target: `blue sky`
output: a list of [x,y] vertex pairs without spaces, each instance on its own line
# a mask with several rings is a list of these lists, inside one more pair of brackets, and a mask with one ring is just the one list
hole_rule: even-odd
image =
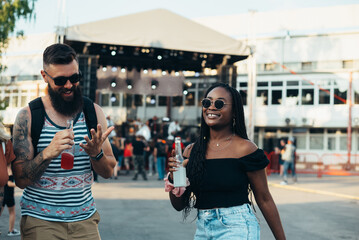
[[342,5],[349,4],[358,4],[359,0],[66,0],[65,15],[59,19],[60,13],[61,5],[59,4],[60,0],[37,0],[35,8],[36,15],[36,19],[31,21],[20,21],[16,30],[24,30],[25,34],[51,32],[55,31],[55,27],[60,24],[69,26],[98,20],[135,13],[158,8],[164,8],[191,19],[210,16],[230,15],[235,14],[246,13],[250,10],[266,11],[313,7]]

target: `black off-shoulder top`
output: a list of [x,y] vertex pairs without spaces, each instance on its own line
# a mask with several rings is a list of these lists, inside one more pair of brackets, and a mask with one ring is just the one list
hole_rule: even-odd
[[258,149],[251,154],[238,158],[207,159],[205,162],[205,170],[202,183],[199,191],[195,191],[196,201],[195,208],[202,209],[223,208],[241,205],[249,202],[248,195],[248,189],[249,181],[246,172],[259,170],[265,168],[269,163],[269,161],[264,153],[262,149]]

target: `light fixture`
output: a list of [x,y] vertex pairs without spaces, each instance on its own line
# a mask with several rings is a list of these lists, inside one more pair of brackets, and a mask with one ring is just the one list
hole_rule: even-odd
[[188,93],[188,88],[186,84],[183,84],[183,94],[186,96]]
[[157,88],[159,83],[158,82],[156,79],[152,79],[154,80],[151,80],[151,89],[154,90]]
[[117,99],[115,94],[113,92],[110,99],[112,103],[116,101]]
[[163,76],[167,74],[168,73],[164,70],[163,69],[162,74]]
[[127,87],[128,89],[132,89],[133,88],[132,81],[131,79],[126,79]]
[[145,68],[143,71],[144,74],[147,74],[148,72],[147,68],[146,70]]
[[111,83],[111,87],[114,87],[112,88],[116,87],[117,83],[116,84],[116,79],[114,79],[116,78],[112,79]]
[[157,58],[158,60],[162,60],[162,56],[160,55],[158,55]]
[[107,70],[107,67],[103,67],[102,70],[104,72],[108,71]]
[[116,51],[114,50],[112,50],[111,53],[112,56],[115,56],[116,55]]
[[113,71],[111,72],[116,72],[117,71],[117,67],[113,66],[111,70]]
[[123,68],[121,68],[121,72],[124,73],[126,72],[126,70],[123,66]]

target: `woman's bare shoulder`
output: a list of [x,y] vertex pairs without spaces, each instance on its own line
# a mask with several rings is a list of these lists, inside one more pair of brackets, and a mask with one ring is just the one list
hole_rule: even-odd
[[235,148],[236,154],[239,158],[250,154],[254,152],[258,149],[258,146],[250,140],[241,138],[237,136],[234,140],[236,146],[239,146]]

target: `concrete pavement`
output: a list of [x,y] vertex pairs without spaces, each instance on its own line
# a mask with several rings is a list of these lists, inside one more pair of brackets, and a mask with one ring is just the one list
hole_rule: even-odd
[[[297,184],[291,184],[284,186],[279,184],[281,180],[279,176],[272,174],[268,179],[271,192],[279,210],[285,231],[288,239],[298,240],[306,239],[310,240],[343,239],[359,240],[359,230],[358,226],[359,220],[359,176],[325,176],[318,178],[314,175],[299,175]],[[118,180],[108,180],[100,179],[100,183],[93,184],[93,192],[98,209],[101,215],[100,229],[101,237],[105,240],[109,239],[138,240],[192,239],[195,231],[195,209],[186,222],[182,222],[182,215],[173,209],[168,199],[168,194],[163,191],[163,181],[157,181],[155,176],[149,177],[149,181],[132,181],[130,176],[121,175]],[[261,239],[274,239],[257,205],[256,210],[261,223]],[[2,234],[0,239],[20,239],[20,237],[6,237],[8,216],[6,208],[0,219],[0,230]],[[16,228],[18,228],[20,216],[19,206],[17,205],[17,217]],[[18,204],[21,190],[17,189],[16,194]]]

